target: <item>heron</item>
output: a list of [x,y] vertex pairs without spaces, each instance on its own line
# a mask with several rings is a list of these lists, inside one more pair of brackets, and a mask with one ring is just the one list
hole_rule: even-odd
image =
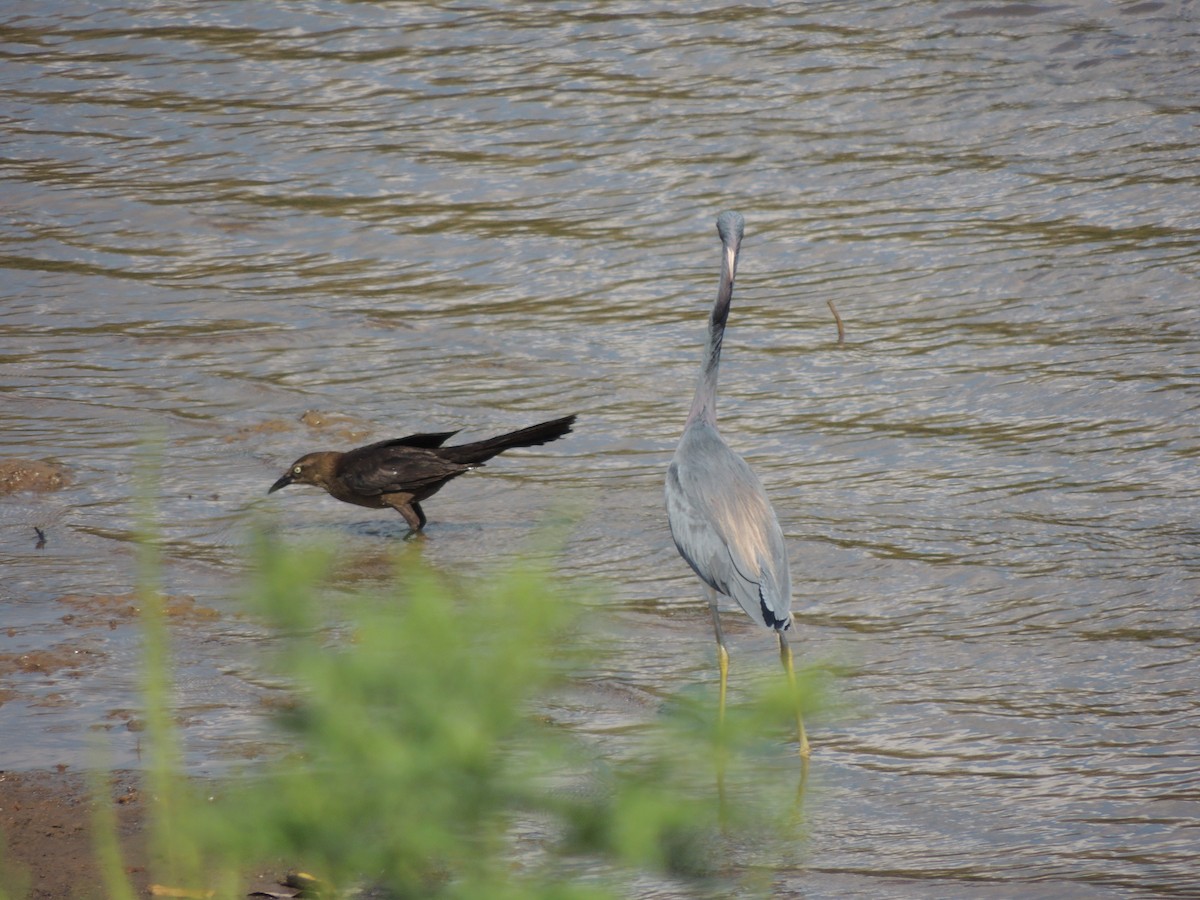
[[[665,495],[670,531],[679,553],[705,585],[717,646],[720,679],[719,722],[724,722],[729,658],[719,618],[718,594],[731,598],[756,622],[775,631],[778,639],[780,658],[795,696],[795,678],[792,652],[786,635],[792,625],[789,563],[782,530],[762,484],[745,460],[731,449],[718,431],[716,416],[718,374],[723,338],[729,313],[744,224],[741,214],[727,210],[717,217],[717,229],[722,245],[721,273],[717,297],[709,318],[708,337],[691,407],[678,445],[666,474]],[[796,711],[800,756],[807,758],[810,750],[799,707]]]

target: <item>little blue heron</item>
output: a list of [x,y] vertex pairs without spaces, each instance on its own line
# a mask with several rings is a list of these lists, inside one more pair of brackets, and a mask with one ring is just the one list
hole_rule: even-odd
[[[670,529],[678,551],[705,584],[717,644],[720,675],[719,716],[724,721],[728,659],[719,617],[717,594],[733,598],[754,621],[776,631],[782,663],[795,694],[795,678],[791,649],[785,633],[792,627],[789,563],[782,530],[761,483],[748,464],[725,443],[717,428],[716,415],[718,373],[723,337],[729,312],[744,223],[742,215],[727,210],[717,218],[717,228],[722,244],[722,265],[718,293],[709,322],[708,339],[691,408],[677,449],[667,471],[665,494]],[[810,753],[800,711],[797,707],[799,753],[806,758]]]

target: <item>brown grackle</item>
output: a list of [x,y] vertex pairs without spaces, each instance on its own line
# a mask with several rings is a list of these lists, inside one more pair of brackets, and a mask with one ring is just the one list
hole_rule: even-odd
[[441,445],[458,432],[416,434],[379,442],[345,452],[319,451],[300,457],[269,489],[268,494],[294,483],[319,486],[336,499],[368,508],[393,508],[400,513],[413,531],[422,530],[427,520],[419,503],[439,491],[447,482],[508,449],[541,445],[569,434],[576,417],[571,415],[480,441],[447,447]]

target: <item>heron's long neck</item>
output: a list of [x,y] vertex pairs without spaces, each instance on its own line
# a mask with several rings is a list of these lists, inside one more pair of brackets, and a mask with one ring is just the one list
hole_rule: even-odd
[[710,316],[707,343],[688,420],[689,424],[694,421],[704,421],[715,425],[718,376],[723,337],[731,303],[735,264],[727,255],[723,262],[718,296]]

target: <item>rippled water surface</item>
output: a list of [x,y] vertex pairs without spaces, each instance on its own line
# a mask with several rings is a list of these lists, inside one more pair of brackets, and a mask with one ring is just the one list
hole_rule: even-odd
[[[235,614],[252,518],[269,510],[287,534],[327,533],[354,542],[368,575],[405,531],[401,518],[341,505],[309,489],[263,493],[298,453],[417,431],[461,428],[470,439],[575,411],[580,425],[564,442],[509,454],[430,499],[425,556],[438,565],[479,567],[505,557],[558,504],[588,511],[568,539],[563,567],[608,585],[623,631],[606,692],[571,725],[598,740],[651,718],[653,706],[612,697],[665,695],[715,679],[711,631],[699,586],[671,545],[661,501],[662,475],[686,413],[719,264],[715,214],[736,207],[748,221],[722,376],[722,429],[764,478],[790,542],[799,656],[835,670],[836,708],[814,719],[808,838],[777,876],[779,893],[811,897],[1196,896],[1200,826],[1200,574],[1197,279],[1200,269],[1200,13],[1194,3],[821,2],[787,5],[574,4],[156,3],[139,8],[53,1],[0,12],[3,180],[0,184],[0,456],[52,460],[72,473],[64,490],[0,496],[0,769],[87,764],[89,731],[106,730],[119,766],[138,764],[136,629],[132,621],[135,466],[146,434],[162,435],[161,512],[169,593],[196,601],[176,611],[182,719],[197,771],[260,752],[267,696],[253,663],[263,637]],[[772,636],[734,612],[727,617],[735,695],[778,675]],[[846,322],[840,346],[827,300]]]

